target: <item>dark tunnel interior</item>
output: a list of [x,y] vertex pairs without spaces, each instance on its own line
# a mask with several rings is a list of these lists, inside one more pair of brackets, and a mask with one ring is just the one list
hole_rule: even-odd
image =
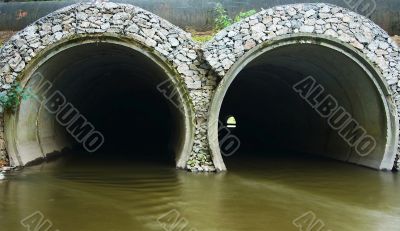
[[47,81],[52,82],[52,87],[46,94],[47,99],[56,90],[60,91],[65,97],[67,103],[71,103],[104,138],[104,143],[93,153],[88,154],[83,145],[67,131],[66,126],[61,126],[56,120],[54,115],[42,109],[38,131],[44,152],[48,153],[68,147],[72,153],[97,158],[135,160],[147,160],[164,162],[173,165],[184,140],[184,117],[180,110],[175,106],[180,104],[177,93],[166,92],[171,99],[166,98],[163,91],[158,90],[164,87],[166,91],[171,91],[173,85],[165,69],[141,52],[124,46],[108,43],[90,43],[73,47],[57,54],[42,65],[37,71],[41,73]]

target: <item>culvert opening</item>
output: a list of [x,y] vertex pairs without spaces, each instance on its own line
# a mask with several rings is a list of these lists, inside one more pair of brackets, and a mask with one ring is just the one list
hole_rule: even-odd
[[[213,111],[218,111],[219,121],[225,121],[227,117],[234,115],[235,119],[241,122],[233,129],[223,123],[219,123],[218,149],[216,153],[212,140],[211,147],[214,154],[220,152],[227,167],[241,165],[247,161],[271,160],[278,158],[298,158],[320,156],[380,169],[391,169],[396,152],[395,117],[385,98],[385,91],[375,79],[379,79],[370,67],[357,56],[352,56],[344,50],[334,48],[326,44],[311,44],[289,43],[285,45],[268,48],[262,52],[258,51],[244,58],[249,61],[239,62],[221,83],[221,90],[217,90],[213,105]],[[323,101],[329,96],[337,103],[337,107],[332,106],[331,113],[322,113],[326,108],[317,105],[328,106],[323,103],[334,101]],[[239,149],[232,154],[230,144],[229,136],[236,136],[240,143]],[[336,111],[342,106],[344,111]]]
[[[53,153],[66,152],[82,155],[89,152],[91,158],[156,161],[173,165],[188,152],[184,150],[189,143],[187,117],[184,112],[185,105],[178,92],[174,87],[173,74],[163,62],[152,56],[151,52],[141,49],[110,42],[88,42],[83,44],[76,44],[54,54],[37,68],[26,85],[34,94],[40,96],[45,95],[46,99],[40,102],[34,97],[22,102],[17,115],[15,140],[18,158],[22,165],[39,158],[45,157]],[[103,138],[104,143],[95,137],[91,140],[87,139],[91,133],[87,132],[88,124]],[[65,104],[54,111],[60,101],[60,94],[65,100]],[[61,108],[65,108],[68,103],[76,110],[69,108],[62,112]],[[45,83],[51,83],[49,89]],[[80,118],[87,122],[78,122]],[[172,96],[167,99],[165,95]],[[165,87],[160,88],[160,84]]]

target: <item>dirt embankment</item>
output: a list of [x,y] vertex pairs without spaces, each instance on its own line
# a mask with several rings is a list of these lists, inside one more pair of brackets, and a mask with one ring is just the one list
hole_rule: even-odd
[[0,46],[2,45],[4,41],[8,40],[15,32],[11,31],[0,31]]
[[400,45],[400,36],[396,35],[393,37],[391,38],[393,38],[395,42],[397,42],[398,45]]

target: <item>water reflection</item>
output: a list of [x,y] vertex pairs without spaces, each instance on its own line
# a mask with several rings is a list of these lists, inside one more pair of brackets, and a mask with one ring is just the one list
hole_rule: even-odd
[[400,183],[398,175],[388,172],[381,172],[323,159],[287,157],[253,161],[230,162],[231,171],[220,174],[199,174],[180,171],[160,163],[104,161],[95,162],[91,161],[62,160],[12,173],[5,182],[0,183],[0,230],[14,231],[25,230],[18,222],[35,211],[41,211],[60,231],[69,230],[163,230],[157,220],[161,215],[175,209],[189,222],[187,229],[192,228],[209,231],[218,230],[299,230],[291,222],[305,212],[312,211],[326,224],[326,229],[337,230],[400,230]]

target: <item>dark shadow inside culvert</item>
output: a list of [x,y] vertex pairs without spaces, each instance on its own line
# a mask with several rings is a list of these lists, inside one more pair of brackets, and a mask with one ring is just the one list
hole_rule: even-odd
[[[368,71],[353,60],[339,51],[315,44],[294,44],[275,48],[258,56],[244,66],[239,67],[240,71],[229,86],[223,99],[219,117],[219,143],[222,156],[226,155],[225,146],[230,143],[226,137],[229,132],[237,137],[240,142],[240,149],[233,154],[228,152],[228,156],[223,157],[228,169],[231,163],[235,167],[234,161],[243,164],[244,159],[250,161],[294,155],[295,159],[304,154],[314,154],[348,162],[360,164],[371,167],[379,168],[386,151],[388,130],[386,110],[380,93],[373,80],[367,75]],[[363,128],[376,141],[376,145],[367,156],[359,156],[355,146],[351,146],[340,134],[341,130],[333,129],[328,122],[328,118],[320,115],[314,106],[319,104],[329,94],[359,123],[360,127],[349,126],[349,133],[347,137],[351,137],[353,129]],[[315,94],[310,97],[316,104],[311,105],[293,87],[310,76],[316,81],[314,87],[318,85],[323,88],[321,95]],[[236,128],[226,128],[228,116],[234,116],[236,120]],[[355,143],[359,136],[355,136],[348,141]]]
[[[94,152],[89,155],[94,158],[102,158],[132,160],[159,161],[175,165],[175,161],[179,158],[187,140],[185,116],[182,110],[183,106],[166,67],[162,66],[143,53],[129,47],[115,44],[102,42],[77,45],[59,52],[41,65],[35,73],[40,73],[46,81],[52,82],[52,86],[45,94],[48,101],[53,102],[51,95],[58,90],[65,98],[67,103],[71,103],[78,111],[78,115],[82,115],[104,138],[104,143]],[[37,110],[37,126],[26,130],[28,137],[36,132],[38,141],[34,143],[30,138],[22,139],[17,139],[20,154],[25,151],[31,155],[35,151],[40,152],[44,155],[62,150],[73,149],[72,153],[82,155],[89,152],[75,136],[68,132],[68,125],[59,124],[55,113],[49,111],[43,105],[35,104],[29,100],[21,105],[20,113],[25,117],[35,117]],[[43,94],[43,81],[32,81],[26,86],[33,89],[35,94]],[[37,150],[31,150],[32,143],[37,146]],[[166,99],[165,94],[171,97]]]

